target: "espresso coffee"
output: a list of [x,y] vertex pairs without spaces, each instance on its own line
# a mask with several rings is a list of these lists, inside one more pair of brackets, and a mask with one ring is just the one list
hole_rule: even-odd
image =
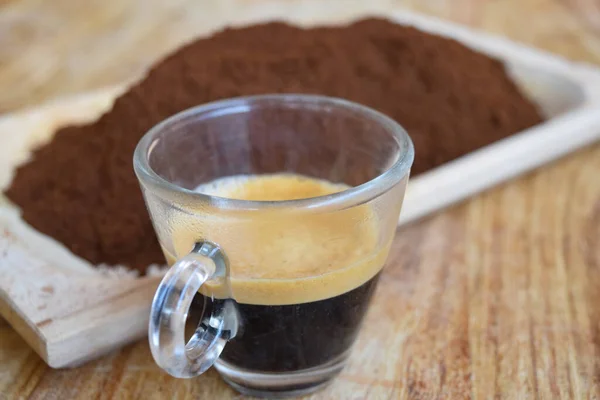
[[[220,357],[221,360],[240,368],[256,371],[273,372],[286,372],[297,371],[319,366],[344,358],[356,338],[361,323],[375,288],[379,273],[359,287],[339,295],[319,301],[288,305],[261,305],[236,303],[241,319],[241,331],[235,338],[229,341]],[[199,320],[201,312],[209,313],[211,308],[204,295],[200,294],[194,299],[196,316]]]
[[[327,213],[298,213],[279,210],[261,211],[262,215],[249,218],[236,214],[229,214],[189,216],[189,220],[172,222],[172,243],[163,246],[169,264],[188,253],[196,241],[209,240],[220,245],[229,260],[230,274],[228,282],[207,282],[195,298],[191,312],[192,316],[210,315],[212,307],[221,307],[225,301],[235,301],[239,317],[239,328],[236,336],[227,343],[219,361],[240,369],[276,373],[299,371],[343,360],[355,339],[373,293],[390,244],[379,239],[377,213],[367,204]],[[293,174],[266,175],[229,177],[200,186],[197,191],[215,196],[236,199],[265,201],[290,200],[328,195],[347,189],[345,185]]]

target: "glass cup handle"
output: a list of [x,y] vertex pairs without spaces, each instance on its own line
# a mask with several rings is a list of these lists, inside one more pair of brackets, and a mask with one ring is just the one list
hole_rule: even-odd
[[206,281],[216,279],[225,279],[225,284],[229,284],[228,264],[224,254],[218,246],[209,242],[198,242],[190,253],[177,261],[169,270],[160,283],[153,299],[148,330],[150,348],[155,362],[173,377],[190,378],[201,374],[211,367],[221,353],[227,341],[235,336],[238,324],[236,308],[232,299],[217,302],[207,296],[205,301],[213,302],[210,315],[203,315],[201,321],[188,343],[185,343],[185,328],[188,312],[193,299]]

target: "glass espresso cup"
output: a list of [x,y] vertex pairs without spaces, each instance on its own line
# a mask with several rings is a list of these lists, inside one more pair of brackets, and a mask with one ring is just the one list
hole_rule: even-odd
[[[414,154],[410,138],[396,122],[374,110],[347,101],[315,95],[265,95],[219,101],[183,111],[154,127],[142,138],[135,151],[134,165],[157,236],[170,267],[159,285],[152,304],[149,327],[149,343],[155,362],[172,376],[186,378],[199,375],[214,365],[226,382],[245,395],[279,397],[307,394],[325,385],[342,370],[356,338],[383,268],[395,231]],[[186,334],[186,323],[195,318],[199,324]]]

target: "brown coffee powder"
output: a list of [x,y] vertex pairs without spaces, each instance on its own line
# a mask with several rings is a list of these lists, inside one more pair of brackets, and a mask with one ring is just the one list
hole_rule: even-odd
[[407,129],[417,147],[413,176],[540,122],[541,118],[533,104],[522,96],[505,72],[501,63],[467,48],[457,42],[378,19],[367,19],[345,27],[324,27],[306,30],[279,23],[272,23],[240,29],[228,29],[185,46],[154,67],[144,79],[115,101],[113,109],[91,125],[61,129],[51,143],[37,150],[31,161],[18,169],[7,196],[22,209],[24,220],[39,231],[51,236],[63,243],[73,252],[94,264],[126,265],[144,272],[147,265],[164,262],[132,168],[132,155],[139,138],[156,123],[181,110],[213,100],[242,95],[289,92],[322,94],[344,98],[370,106],[392,117]]

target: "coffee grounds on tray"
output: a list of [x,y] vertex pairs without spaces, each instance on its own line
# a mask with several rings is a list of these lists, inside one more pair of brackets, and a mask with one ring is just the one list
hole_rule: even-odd
[[154,67],[144,79],[115,101],[113,109],[91,125],[62,128],[50,143],[35,151],[31,161],[18,169],[7,196],[22,209],[24,220],[36,229],[60,241],[74,253],[94,264],[125,265],[143,272],[150,264],[164,264],[164,259],[152,228],[132,166],[132,154],[140,137],[158,122],[184,109],[214,100],[243,95],[270,93],[314,93],[345,98],[374,108],[392,117],[410,133],[416,148],[416,157],[412,171],[416,175],[540,122],[541,118],[535,106],[522,95],[508,76],[500,62],[473,51],[457,42],[379,19],[366,19],[344,27],[325,27],[303,29],[280,23],[270,23],[238,29],[227,29],[185,46]]

